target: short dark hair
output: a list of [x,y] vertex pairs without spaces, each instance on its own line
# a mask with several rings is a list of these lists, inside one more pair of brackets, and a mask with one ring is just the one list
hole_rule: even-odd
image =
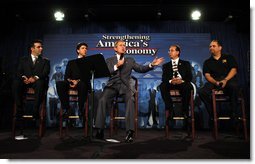
[[42,40],[38,39],[33,40],[30,44],[30,48],[34,47],[34,44],[37,43],[43,44]]
[[210,42],[215,42],[219,45],[217,46],[221,46],[222,48],[222,44],[219,40],[215,39],[214,39]]
[[81,46],[85,46],[88,47],[88,44],[84,42],[81,42],[77,44],[76,49],[77,50],[79,50]]

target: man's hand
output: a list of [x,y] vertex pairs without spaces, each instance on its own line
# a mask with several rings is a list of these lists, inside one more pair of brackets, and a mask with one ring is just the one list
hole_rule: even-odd
[[69,80],[70,84],[69,86],[72,88],[75,88],[79,82],[81,80]]
[[124,64],[124,58],[121,59],[121,61],[120,59],[116,65],[118,69],[120,67]]
[[28,80],[29,83],[33,83],[37,80],[33,77],[30,77]]
[[182,79],[178,78],[174,78],[171,80],[171,84],[176,85],[180,84],[184,82]]
[[222,83],[222,86],[220,87],[224,88],[225,87],[227,83],[227,79],[224,79],[222,80],[218,83]]
[[26,76],[22,76],[23,83],[28,84],[30,83],[27,77]]
[[156,57],[151,64],[153,66],[157,66],[164,62],[164,58],[163,57],[159,58]]

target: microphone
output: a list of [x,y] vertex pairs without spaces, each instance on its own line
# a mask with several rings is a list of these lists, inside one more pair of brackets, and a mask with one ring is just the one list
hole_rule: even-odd
[[120,57],[119,61],[120,60],[122,60],[124,56],[124,54],[121,54]]

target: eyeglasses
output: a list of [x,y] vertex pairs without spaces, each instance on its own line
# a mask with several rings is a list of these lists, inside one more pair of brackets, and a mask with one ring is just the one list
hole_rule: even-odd
[[168,53],[176,51],[177,50],[168,50]]

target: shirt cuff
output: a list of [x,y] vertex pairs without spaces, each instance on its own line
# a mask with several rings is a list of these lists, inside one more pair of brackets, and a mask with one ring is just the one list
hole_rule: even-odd
[[153,68],[154,67],[151,62],[149,65],[149,68]]
[[38,76],[34,76],[34,77],[37,81],[39,78]]
[[114,65],[114,71],[118,70],[117,65]]

